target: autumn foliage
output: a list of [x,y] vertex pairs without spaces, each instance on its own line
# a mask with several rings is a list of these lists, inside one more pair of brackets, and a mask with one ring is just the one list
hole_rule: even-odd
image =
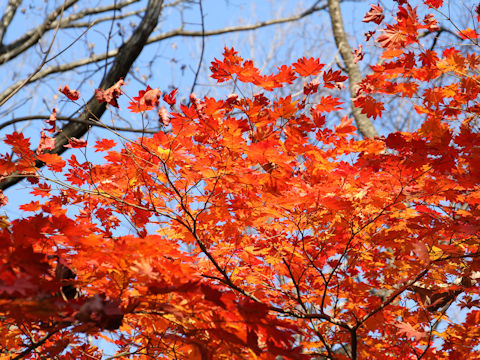
[[[417,132],[394,132],[383,138],[359,139],[352,119],[345,117],[331,129],[325,125],[327,113],[342,111],[342,103],[336,94],[348,79],[344,73],[313,58],[302,58],[265,76],[253,64],[228,47],[211,65],[212,78],[219,83],[249,84],[252,94],[241,92],[218,99],[190,97],[189,103],[177,103],[175,91],[169,94],[148,87],[130,101],[131,112],[158,110],[163,131],[131,141],[114,137],[93,143],[71,138],[70,147],[104,154],[104,162],[92,163],[79,152],[63,157],[49,152],[48,136],[42,133],[44,149],[33,151],[30,140],[15,132],[4,140],[14,155],[3,154],[0,161],[1,176],[26,176],[35,199],[21,206],[23,218],[0,220],[0,359],[23,358],[101,359],[103,350],[86,340],[86,334],[112,342],[119,359],[276,359],[280,356],[291,359],[463,359],[480,357],[480,302],[476,273],[480,271],[479,253],[480,209],[480,134],[476,126],[480,111],[477,97],[480,91],[479,55],[451,47],[441,53],[419,47],[419,31],[435,31],[437,24],[432,14],[420,19],[417,8],[399,0],[398,13],[391,24],[384,24],[383,8],[374,5],[363,21],[381,25],[372,39],[384,49],[383,60],[374,66],[359,87],[355,102],[371,119],[388,115],[383,102],[392,94],[409,100],[424,120]],[[97,91],[97,99],[117,106],[123,80],[111,89]],[[305,84],[303,93],[279,97],[274,90],[288,87],[299,79]],[[74,101],[79,95],[65,86],[61,91]],[[449,79],[439,87],[432,81],[442,77]],[[429,0],[424,3],[437,8],[443,2]],[[331,95],[318,97],[319,90],[327,88]],[[51,173],[37,168],[42,161]]]

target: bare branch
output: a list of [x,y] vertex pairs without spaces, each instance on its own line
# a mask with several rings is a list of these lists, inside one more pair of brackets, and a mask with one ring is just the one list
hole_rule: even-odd
[[[139,0],[125,0],[127,1],[115,3],[111,5],[100,7],[87,8],[83,10],[73,13],[64,19],[60,20],[60,28],[73,27],[80,27],[77,25],[75,25],[74,21],[78,20],[90,15],[97,15],[101,13],[117,10],[121,10],[123,8],[132,4],[141,1]],[[50,28],[54,28],[58,24],[57,20],[50,25]],[[93,24],[95,24],[105,20],[98,19],[94,19]],[[92,21],[85,23],[87,28],[92,25]],[[144,9],[130,13],[137,13],[145,11]],[[110,21],[113,17],[109,17],[105,19]]]
[[67,9],[75,4],[79,0],[66,0],[63,4],[58,7],[48,15],[43,23],[27,32],[22,36],[10,44],[5,46],[0,47],[0,65],[14,58],[24,52],[29,48],[36,44],[43,35],[51,28],[51,24]]
[[[56,37],[58,31],[58,27],[57,27],[50,42],[48,49],[45,52],[42,60],[35,70],[29,77],[22,82],[14,85],[18,85],[17,86],[11,90],[11,92],[5,97],[0,100],[0,107],[25,86],[35,74],[39,72],[47,62],[51,60],[52,59],[48,59],[48,57],[50,53]],[[62,8],[61,16],[63,16],[63,10]]]
[[263,27],[291,22],[299,20],[316,12],[326,9],[326,4],[319,7],[314,6],[297,15],[276,19],[258,22],[254,24],[248,25],[226,27],[221,29],[206,31],[203,34],[202,31],[189,31],[181,29],[175,30],[152,37],[148,43],[157,42],[166,39],[179,36],[197,37],[208,36],[213,36],[236,32],[249,31],[258,29]]
[[16,356],[11,360],[16,360],[24,358],[31,352],[37,348],[42,345],[51,337],[58,332],[58,330],[54,330],[54,331],[49,333],[42,338],[38,341],[34,342],[22,352]]
[[9,0],[9,2],[0,22],[0,44],[3,44],[3,40],[7,29],[11,22],[18,8],[22,2],[22,0]]
[[[81,123],[89,126],[90,127],[94,126],[104,128],[115,131],[123,132],[142,133],[146,133],[153,134],[159,131],[154,129],[151,130],[143,128],[141,129],[137,129],[129,127],[123,127],[113,126],[107,125],[101,122],[95,121],[91,119],[86,120],[78,118],[67,117],[63,116],[56,116],[56,120],[64,121]],[[47,120],[51,117],[48,115],[36,115],[32,116],[28,116],[20,117],[7,121],[0,123],[0,130],[10,125],[15,124],[20,122],[36,120]]]
[[[126,0],[126,1],[108,6],[88,8],[78,12],[70,15],[65,19],[62,20],[60,24],[60,28],[71,28],[90,27],[99,23],[112,20],[115,18],[112,16],[106,16],[101,18],[97,18],[92,21],[80,22],[74,22],[90,15],[98,15],[98,14],[115,10],[120,10],[123,8],[135,3],[137,3],[141,0]],[[144,12],[146,8],[140,8],[142,9],[135,10],[125,13],[116,16],[115,19],[121,19],[133,16]],[[168,4],[164,4],[163,7],[172,7],[178,5],[186,0],[178,0]],[[55,21],[51,27],[56,27]]]
[[58,73],[65,72],[70,70],[75,69],[88,64],[94,63],[110,58],[117,56],[119,52],[119,48],[112,50],[105,54],[101,54],[75,61],[65,64],[52,66],[45,68],[25,80],[20,80],[10,86],[0,94],[0,102],[3,102],[5,98],[10,97],[10,95],[15,89],[21,85],[26,85],[37,81],[44,78],[49,75],[54,73]]
[[[132,35],[118,50],[116,58],[108,72],[101,82],[99,88],[105,89],[115,84],[121,78],[126,76],[134,62],[140,54],[147,42],[148,38],[155,28],[162,9],[163,0],[149,0],[146,11],[140,23],[135,30]],[[73,122],[69,122],[55,137],[55,147],[52,151],[53,153],[60,154],[66,150],[65,146],[71,137],[80,138],[88,131],[89,126],[85,123]],[[106,103],[99,103],[94,95],[87,103],[79,119],[86,121],[92,118],[98,121],[106,110]],[[18,182],[23,178],[16,174],[12,174],[0,183],[0,189],[3,190],[10,187]],[[44,165],[40,162],[35,165],[40,168]]]
[[[229,33],[255,30],[263,27],[290,22],[301,19],[315,12],[326,9],[326,5],[318,7],[312,7],[303,12],[298,15],[272,20],[259,22],[255,24],[248,25],[227,27],[220,29],[202,32],[203,31],[188,31],[181,28],[150,37],[146,43],[149,44],[175,37],[204,37],[221,35]],[[119,49],[113,49],[109,52],[95,55],[68,63],[48,67],[35,74],[26,84],[32,83],[44,78],[50,74],[66,72],[80,67],[86,65],[99,62],[108,58],[112,58],[118,55]],[[5,90],[0,96],[0,102],[6,97],[16,88],[26,80],[20,80]]]
[[[354,59],[352,49],[349,44],[346,35],[340,8],[340,0],[328,0],[329,13],[331,21],[332,29],[337,47],[341,55],[349,77],[349,88],[351,100],[356,97],[356,87],[362,81],[362,76],[358,65],[354,63]],[[366,138],[378,136],[378,133],[373,124],[364,114],[361,114],[361,110],[354,106],[353,102],[351,103],[353,115],[355,119],[357,127],[361,134]]]

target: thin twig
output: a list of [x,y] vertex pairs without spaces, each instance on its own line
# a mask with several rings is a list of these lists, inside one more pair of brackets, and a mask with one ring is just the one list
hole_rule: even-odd
[[204,16],[202,3],[202,0],[199,0],[199,8],[201,19],[201,30],[202,34],[201,41],[201,51],[199,61],[196,72],[195,73],[194,79],[190,92],[190,94],[192,94],[196,85],[198,76],[201,69],[201,66],[203,61],[205,45],[205,37]]

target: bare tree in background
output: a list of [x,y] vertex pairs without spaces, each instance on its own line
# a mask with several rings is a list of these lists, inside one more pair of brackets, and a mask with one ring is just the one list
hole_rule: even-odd
[[[392,97],[388,122],[371,122],[357,109],[348,107],[360,79],[370,71],[361,64],[353,62],[352,50],[365,42],[364,33],[348,29],[348,21],[340,8],[341,0],[304,0],[292,8],[291,1],[247,2],[243,6],[252,10],[247,19],[235,18],[237,11],[232,11],[232,21],[218,25],[207,16],[219,4],[235,6],[226,0],[221,2],[204,0],[112,0],[100,2],[96,0],[61,0],[41,2],[30,0],[9,0],[0,10],[0,65],[6,74],[0,82],[0,136],[16,131],[25,131],[34,138],[49,117],[53,107],[57,108],[59,128],[54,153],[62,153],[69,138],[84,136],[90,128],[106,126],[111,130],[142,133],[156,132],[159,128],[157,121],[132,122],[113,110],[105,114],[106,106],[98,103],[93,95],[95,88],[107,89],[121,78],[147,85],[160,86],[150,82],[153,75],[163,78],[186,92],[196,89],[201,95],[210,91],[206,76],[211,55],[203,56],[212,39],[221,36],[237,37],[237,41],[225,40],[223,46],[248,47],[246,56],[254,59],[257,64],[270,71],[274,65],[291,62],[304,55],[319,57],[328,64],[340,66],[350,77],[349,89],[342,94],[348,110],[355,119],[361,136],[368,137],[394,130],[410,130],[416,126],[418,117],[405,99]],[[452,29],[440,28],[437,34],[425,35],[425,47],[430,48],[446,47],[452,39],[459,40]],[[80,91],[83,96],[74,104],[59,96],[58,87],[66,84]],[[22,177],[11,176],[0,181],[0,189],[6,189],[19,181]],[[178,59],[174,49],[181,47],[185,53],[189,45],[192,54],[190,59]],[[345,6],[364,6],[364,11],[368,10],[368,1],[345,2]],[[365,45],[365,55],[375,54],[375,45]],[[272,41],[266,42],[260,31],[270,31]],[[267,14],[258,7],[267,3],[272,11]],[[222,46],[217,45],[212,56],[219,56]],[[388,14],[389,3],[380,1]],[[188,81],[178,77],[185,73],[189,74]]]
[[[105,104],[99,104],[93,95],[94,88],[107,89],[113,85],[121,78],[132,77],[142,82],[135,65],[145,61],[142,57],[147,46],[157,46],[156,52],[166,56],[164,42],[175,37],[201,38],[203,43],[212,36],[245,31],[251,31],[277,24],[291,23],[307,17],[326,8],[326,1],[312,1],[304,8],[291,9],[288,15],[240,25],[217,28],[213,25],[206,29],[201,1],[181,0],[113,0],[100,2],[91,0],[72,0],[40,2],[34,1],[9,0],[3,10],[0,22],[0,65],[10,73],[2,80],[0,94],[0,112],[3,120],[0,125],[3,135],[15,130],[22,131],[29,125],[29,130],[35,128],[39,131],[42,121],[50,117],[52,99],[59,86],[67,84],[72,88],[77,87],[87,98],[78,100],[76,109],[65,102],[56,117],[63,123],[55,137],[56,141],[54,152],[59,154],[66,150],[64,146],[71,137],[79,138],[85,135],[90,127],[101,126],[106,108]],[[109,129],[130,132],[152,132],[159,129],[157,124],[149,128],[142,124],[134,127],[129,123],[124,126],[114,123],[109,125]],[[201,53],[188,63],[182,66],[195,73],[192,90],[196,84]],[[14,175],[1,180],[0,189],[6,189],[18,182],[23,177]],[[145,66],[166,77],[171,77],[169,71],[151,63]],[[172,23],[179,25],[172,28]]]

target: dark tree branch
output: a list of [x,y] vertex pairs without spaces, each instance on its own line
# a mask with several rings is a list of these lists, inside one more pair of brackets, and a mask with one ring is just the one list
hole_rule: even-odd
[[[141,22],[135,30],[130,38],[118,49],[118,53],[110,69],[99,85],[99,88],[106,89],[115,84],[121,78],[126,76],[134,62],[140,54],[145,46],[150,35],[154,30],[158,22],[162,7],[163,0],[149,0],[146,11]],[[66,150],[65,146],[71,137],[80,138],[87,132],[89,126],[82,122],[70,122],[55,136],[55,148],[51,151],[57,154],[61,154]],[[86,103],[85,109],[79,117],[80,120],[87,121],[92,118],[98,121],[106,110],[106,103],[99,103],[94,96]],[[23,178],[18,174],[13,174],[0,182],[0,190],[5,190],[18,182]],[[42,162],[37,162],[36,166],[39,167],[43,166]]]
[[[259,22],[255,24],[238,26],[227,27],[220,29],[208,31],[188,31],[181,28],[150,37],[146,43],[149,44],[176,37],[205,37],[221,35],[235,32],[252,31],[264,27],[279,24],[291,22],[299,20],[316,12],[326,9],[326,5],[318,6],[315,5],[297,15],[273,20]],[[115,58],[118,54],[120,49],[113,49],[105,53],[95,55],[68,63],[59,65],[51,66],[40,71],[30,78],[26,84],[33,83],[52,74],[66,72],[90,64],[99,62],[109,58]],[[21,84],[26,80],[20,80],[5,90],[0,95],[0,102]]]
[[[75,27],[80,27],[77,25],[75,25],[74,21],[79,20],[86,17],[90,15],[96,15],[107,12],[112,11],[116,11],[120,10],[125,7],[138,2],[141,0],[125,0],[127,1],[120,2],[105,6],[89,8],[73,13],[64,19],[60,20],[60,28]],[[93,25],[101,21],[108,20],[112,20],[112,17],[96,19],[92,21],[88,21],[85,23],[87,27],[91,27],[93,21]],[[51,24],[51,29],[57,26],[57,20]],[[141,9],[142,13],[146,9]],[[136,12],[131,12],[136,14]],[[118,17],[114,18],[117,19]]]
[[22,2],[22,0],[9,0],[8,4],[0,22],[0,44],[3,44],[3,40],[7,29],[11,22],[18,8]]
[[205,45],[205,32],[204,15],[203,11],[202,0],[199,0],[199,8],[201,19],[201,30],[202,34],[201,41],[201,49],[200,58],[198,64],[197,69],[195,73],[194,80],[190,91],[191,95],[194,91],[201,68],[202,63],[203,61]]
[[58,7],[48,15],[43,23],[27,32],[22,36],[10,44],[0,46],[0,65],[5,63],[10,60],[23,53],[28,49],[38,43],[38,42],[45,33],[47,31],[51,29],[52,24],[64,11],[79,1],[77,0],[65,0],[63,4]]

